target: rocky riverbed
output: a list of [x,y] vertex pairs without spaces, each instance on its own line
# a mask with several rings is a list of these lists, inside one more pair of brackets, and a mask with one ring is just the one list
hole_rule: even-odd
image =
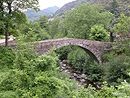
[[70,66],[67,60],[62,60],[64,61],[60,61],[60,68],[61,72],[63,72],[69,75],[70,77],[70,79],[72,79],[76,81],[77,81],[78,85],[81,86],[85,86],[86,88],[90,85],[91,85],[97,89],[98,89],[102,88],[96,83],[95,83],[87,78],[87,75],[84,74],[79,71],[75,70],[71,65]]

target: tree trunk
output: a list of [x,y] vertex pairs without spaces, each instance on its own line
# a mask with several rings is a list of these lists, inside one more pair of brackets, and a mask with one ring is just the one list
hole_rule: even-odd
[[8,46],[8,32],[5,32],[5,46]]
[[110,32],[110,42],[114,42],[114,39],[113,32]]
[[[5,31],[5,46],[8,46],[8,40],[9,32],[8,31],[9,25],[7,21],[6,28],[4,28],[8,30]],[[8,6],[7,5],[9,12],[8,11],[9,16],[10,16],[12,12],[11,6],[12,2],[7,2]]]

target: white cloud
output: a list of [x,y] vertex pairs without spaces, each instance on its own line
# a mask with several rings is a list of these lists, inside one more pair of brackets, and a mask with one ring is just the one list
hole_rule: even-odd
[[56,6],[61,7],[65,4],[69,2],[73,1],[75,0],[39,0],[40,5],[40,9],[44,9],[48,7]]

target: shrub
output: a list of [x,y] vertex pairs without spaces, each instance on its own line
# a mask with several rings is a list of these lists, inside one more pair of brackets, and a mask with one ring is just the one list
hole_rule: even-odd
[[60,60],[67,60],[67,57],[69,53],[73,50],[71,46],[65,46],[67,47],[63,47],[56,50],[56,54],[57,53]]
[[3,91],[5,92],[1,92],[0,95],[1,98],[19,98],[19,97],[16,92],[10,91]]
[[128,74],[128,69],[130,69],[129,63],[130,65],[130,60],[128,56],[124,55],[119,55],[121,56],[116,57],[108,62],[108,63],[105,64],[104,67],[106,71],[106,80],[107,80],[109,84],[115,85],[119,84],[123,81],[125,80],[130,81],[130,76]]
[[70,64],[75,68],[80,71],[84,72],[87,70],[84,69],[87,63],[89,63],[90,58],[88,54],[87,56],[87,53],[83,50],[79,48],[77,49],[76,49],[72,51],[68,54],[68,59]]
[[37,58],[31,61],[33,62],[31,63],[34,67],[35,65],[36,70],[41,71],[39,70],[43,71],[46,71],[51,70],[49,71],[54,70],[55,70],[58,64],[57,63],[57,58],[49,55],[44,55],[40,56]]
[[6,77],[4,77],[0,83],[0,90],[3,91],[14,91],[21,88],[22,89],[29,88],[29,87],[32,83],[31,84],[32,81],[29,76],[28,74],[27,76],[27,73],[23,71],[15,70],[10,70],[10,71]]
[[91,39],[101,41],[109,39],[108,38],[108,33],[106,29],[105,29],[103,25],[94,25],[93,27],[92,25],[90,32],[91,30],[90,36],[89,34],[90,38]]
[[93,81],[96,82],[101,82],[103,81],[103,77],[104,73],[102,66],[93,61],[88,54],[83,50],[79,48],[79,49],[73,51],[69,53],[68,58],[69,62],[76,70],[81,71],[81,72],[86,74],[88,79]]
[[15,60],[15,53],[14,52],[11,48],[3,47],[1,45],[0,50],[0,69],[7,67],[11,68],[13,64],[14,58]]
[[29,43],[25,43],[21,40],[20,39],[17,43],[17,48],[16,46],[17,49],[15,51],[15,57],[13,65],[14,65],[14,68],[22,69],[26,68],[26,67],[31,60],[38,57],[37,56],[37,55],[34,49],[34,46]]
[[63,89],[67,87],[64,82],[65,81],[63,81],[59,79],[54,76],[49,76],[44,73],[45,74],[36,77],[34,81],[35,85],[34,83],[35,86],[31,89],[31,91],[34,96],[31,97],[42,98],[56,98],[56,97],[58,93],[59,91],[60,93],[60,89],[62,92]]

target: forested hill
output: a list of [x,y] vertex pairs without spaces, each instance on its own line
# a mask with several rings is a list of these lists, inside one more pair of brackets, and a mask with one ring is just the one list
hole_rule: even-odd
[[74,8],[80,5],[81,4],[86,3],[87,0],[75,0],[77,1],[73,1],[66,4],[58,10],[56,11],[55,15],[61,15],[65,12],[72,9],[73,8]]
[[109,3],[112,1],[110,0],[76,0],[71,2],[70,2],[66,4],[58,10],[56,11],[55,15],[61,15],[65,12],[74,8],[84,3],[97,4],[97,3],[100,4],[102,3],[103,5],[105,2]]
[[28,9],[25,13],[29,20],[36,20],[40,18],[40,16],[43,16],[52,17],[54,14],[59,8],[60,7],[54,6],[52,7],[51,7],[41,10],[37,12],[31,9]]
[[[65,12],[70,10],[84,3],[95,4],[100,4],[106,7],[110,7],[109,6],[113,0],[76,0],[71,2],[70,2],[66,4],[58,10],[56,11],[55,16],[58,16],[64,14]],[[130,0],[117,0],[120,6],[121,6],[120,9],[124,10],[122,11],[127,11],[127,14],[129,10],[130,12],[129,4],[130,6]]]

